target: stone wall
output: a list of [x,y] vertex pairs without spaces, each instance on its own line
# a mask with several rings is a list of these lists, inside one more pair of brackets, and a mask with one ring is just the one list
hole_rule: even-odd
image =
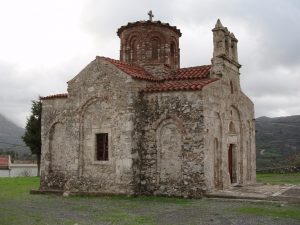
[[[179,39],[181,33],[177,28],[157,21],[141,21],[119,28],[118,33],[121,40],[120,58],[121,62],[98,57],[93,61],[68,83],[68,97],[43,99],[42,130],[42,142],[41,189],[56,189],[79,192],[90,192],[95,191],[105,194],[148,195],[176,196],[198,198],[207,190],[228,188],[233,183],[255,183],[255,141],[254,112],[253,103],[241,92],[237,45],[237,39],[218,21],[214,30],[214,50],[210,78],[217,78],[217,81],[205,85],[200,89],[181,91],[177,88],[169,92],[144,93],[139,91],[154,83],[137,78],[143,78],[154,81],[160,81],[141,73],[142,69],[129,63],[141,66],[150,74],[160,79],[167,77],[171,72],[180,68]],[[108,160],[98,160],[96,152],[96,134],[108,134]],[[179,77],[176,82],[180,83],[184,77]],[[126,73],[131,74],[136,80]]]
[[141,101],[138,104],[140,114],[137,117],[137,126],[140,144],[137,150],[140,156],[140,193],[146,195],[178,196],[199,198],[206,189],[205,185],[204,176],[203,134],[203,122],[202,109],[203,105],[201,91],[185,91],[181,92],[157,93],[148,93],[141,97]]
[[[134,129],[134,120],[136,111],[133,106],[139,96],[139,90],[147,85],[147,81],[134,79],[130,76],[110,63],[97,57],[93,62],[92,62],[74,78],[68,82],[68,98],[48,99],[43,100],[42,133],[43,144],[42,155],[42,164],[41,189],[53,188],[74,191],[94,191],[127,194],[131,195],[135,193],[136,186],[134,176],[136,168],[132,168],[133,163],[138,155],[133,153],[132,149],[136,148],[136,141],[133,137]],[[97,161],[95,157],[95,135],[98,133],[108,133],[109,137],[109,161]]]
[[[254,108],[253,103],[245,96],[240,87],[240,75],[236,66],[230,63],[227,59],[223,58],[213,57],[213,66],[211,72],[211,76],[218,76],[220,80],[207,85],[203,89],[204,115],[204,123],[206,128],[205,135],[205,148],[206,176],[208,189],[221,189],[228,188],[233,183],[254,183],[256,178],[255,175],[255,139]],[[223,64],[222,70],[220,74],[216,74],[219,64]],[[232,153],[231,164],[229,160],[229,149],[231,145]],[[231,166],[231,173],[228,171]]]

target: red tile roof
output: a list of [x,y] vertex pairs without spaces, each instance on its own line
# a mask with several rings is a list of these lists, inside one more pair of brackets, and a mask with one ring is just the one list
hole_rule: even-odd
[[120,61],[105,57],[102,57],[98,56],[98,57],[111,63],[120,69],[134,78],[139,79],[147,80],[152,81],[160,81],[159,79],[150,75],[142,68],[138,66],[125,62]]
[[8,155],[0,155],[0,169],[9,169],[9,163],[10,163],[9,159],[10,159]]
[[191,67],[187,68],[183,68],[179,70],[174,72],[162,82],[154,84],[153,85],[143,89],[141,92],[155,92],[174,91],[195,90],[199,90],[201,89],[206,85],[219,79],[217,78],[213,79],[209,79],[209,77],[211,66],[209,65],[205,65],[203,66]]
[[45,99],[60,98],[67,98],[68,96],[68,94],[66,93],[62,94],[58,94],[42,97],[41,98],[42,100]]
[[157,83],[152,85],[152,86],[145,88],[139,92],[156,92],[175,91],[195,90],[199,90],[201,89],[206,85],[217,80],[220,80],[217,78],[213,78],[215,79],[210,79],[186,80],[166,81],[162,83]]
[[[109,62],[126,73],[134,78],[138,79],[142,79],[150,81],[155,82],[154,84],[141,90],[140,92],[157,92],[172,91],[195,90],[199,90],[206,85],[219,79],[218,78],[210,79],[209,78],[210,71],[211,67],[210,65],[199,66],[195,67],[183,68],[177,71],[171,73],[171,75],[163,80],[161,80],[148,74],[144,69],[138,66],[129,63],[116,60],[110,58],[97,56],[101,59]],[[52,95],[40,98],[42,99],[63,98],[67,98],[69,94],[55,94],[57,95]]]
[[203,66],[191,67],[187,68],[183,68],[177,71],[173,72],[170,76],[165,79],[167,80],[172,80],[191,79],[199,79],[208,78],[209,73],[210,75],[210,70],[211,66],[209,65],[205,65]]

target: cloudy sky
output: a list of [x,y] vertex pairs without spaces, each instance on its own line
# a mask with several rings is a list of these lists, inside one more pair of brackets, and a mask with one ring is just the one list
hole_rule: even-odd
[[31,100],[37,100],[39,95],[44,96],[60,93],[66,93],[67,86],[66,82],[74,77],[90,62],[98,55],[118,59],[120,42],[116,32],[118,28],[130,22],[149,19],[147,13],[151,9],[154,15],[154,20],[159,20],[178,27],[183,34],[180,40],[181,56],[181,67],[186,67],[210,64],[213,48],[211,28],[213,28],[218,18],[239,39],[238,46],[239,61],[242,65],[241,72],[241,88],[251,99],[255,105],[255,117],[263,116],[274,117],[300,114],[300,0],[294,0],[161,0],[50,0],[0,0],[0,112],[22,127],[26,125],[26,117],[30,115]]

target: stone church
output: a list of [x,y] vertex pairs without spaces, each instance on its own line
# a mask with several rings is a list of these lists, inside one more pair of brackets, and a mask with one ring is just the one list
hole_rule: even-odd
[[43,97],[42,120],[42,149],[40,190],[53,189],[80,193],[93,192],[101,194],[177,196],[181,197],[200,198],[205,192],[217,189],[226,189],[235,184],[248,184],[256,182],[256,174],[254,106],[252,102],[241,90],[237,45],[238,39],[218,20],[213,30],[213,56],[211,64],[186,68],[180,68],[180,50],[179,39],[182,34],[178,28],[162,22],[152,20],[153,14],[149,11],[149,20],[136,21],[120,27],[117,31],[120,41],[120,56],[119,60],[98,56],[77,75],[68,82],[67,94],[59,94]]

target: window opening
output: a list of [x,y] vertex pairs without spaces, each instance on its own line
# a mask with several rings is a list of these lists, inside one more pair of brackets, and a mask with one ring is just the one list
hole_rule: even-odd
[[97,160],[102,161],[108,161],[108,135],[107,133],[104,133],[100,134],[96,134],[96,150]]
[[231,80],[230,83],[231,93],[232,95],[234,91],[233,87],[233,84]]
[[175,45],[171,44],[170,49],[171,57],[170,62],[173,63],[174,63],[175,55],[174,46]]
[[152,60],[157,60],[158,58],[158,44],[157,40],[152,40]]
[[133,61],[136,61],[137,59],[137,44],[135,40],[134,40],[132,44],[133,57]]
[[234,183],[233,170],[233,144],[230,144],[228,151],[228,168],[230,176],[230,179],[231,183]]

